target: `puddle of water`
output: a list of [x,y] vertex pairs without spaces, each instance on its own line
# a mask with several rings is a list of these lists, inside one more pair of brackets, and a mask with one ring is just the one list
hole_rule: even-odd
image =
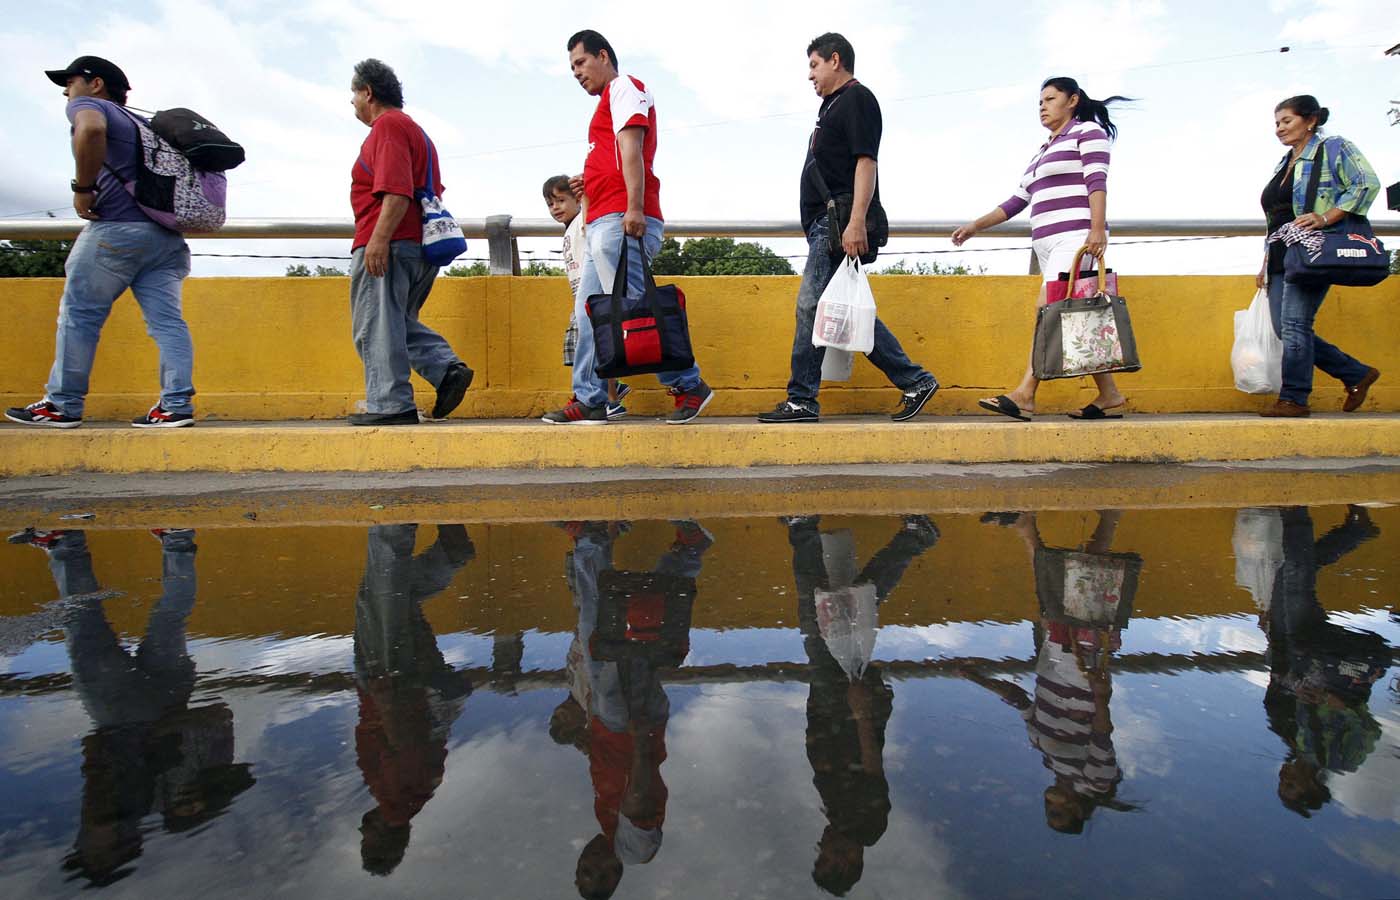
[[31,533],[0,549],[0,792],[0,895],[66,897],[92,886],[113,897],[197,891],[203,896],[438,894],[653,897],[964,896],[1393,896],[1400,892],[1400,685],[1393,662],[1400,639],[1400,507],[1153,510],[1013,514],[471,525],[446,524]]

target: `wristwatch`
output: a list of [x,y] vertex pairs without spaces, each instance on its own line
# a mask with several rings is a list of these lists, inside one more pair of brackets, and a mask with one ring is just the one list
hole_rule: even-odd
[[89,185],[79,185],[76,179],[70,180],[70,186],[73,193],[84,193],[93,194],[97,193],[98,188],[96,183]]

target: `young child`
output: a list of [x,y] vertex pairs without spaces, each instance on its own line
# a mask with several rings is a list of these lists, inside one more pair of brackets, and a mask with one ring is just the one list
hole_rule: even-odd
[[[543,186],[543,195],[552,218],[566,227],[563,244],[564,268],[569,281],[571,299],[576,298],[580,282],[584,255],[588,252],[584,232],[584,219],[580,203],[571,190],[568,175],[556,175],[546,180]],[[627,411],[620,401],[631,391],[629,385],[611,378],[608,385],[607,419],[614,420],[625,418]],[[563,349],[563,365],[573,366],[579,324],[572,315],[565,335]]]

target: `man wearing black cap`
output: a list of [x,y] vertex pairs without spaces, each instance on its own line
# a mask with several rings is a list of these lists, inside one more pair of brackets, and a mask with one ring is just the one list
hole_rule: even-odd
[[181,308],[181,286],[190,269],[190,254],[182,236],[155,223],[142,212],[130,192],[142,163],[142,143],[135,116],[124,108],[130,85],[123,71],[110,61],[94,56],[80,56],[64,69],[45,71],[48,78],[65,89],[76,173],[71,185],[76,213],[88,222],[73,246],[66,263],[66,282],[59,313],[55,357],[44,398],[26,407],[6,409],[6,418],[21,424],[65,428],[81,426],[90,373],[100,333],[115,300],[130,287],[159,350],[160,401],[147,412],[131,422],[136,428],[193,426],[193,342]]

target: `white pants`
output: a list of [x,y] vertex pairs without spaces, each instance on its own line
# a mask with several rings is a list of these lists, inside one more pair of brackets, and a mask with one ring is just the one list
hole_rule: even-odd
[[[1037,258],[1044,282],[1055,281],[1061,273],[1069,272],[1074,256],[1087,241],[1089,231],[1083,230],[1058,234],[1033,241],[1033,249]],[[1094,272],[1098,267],[1093,257],[1086,253],[1081,262],[1081,272]]]

